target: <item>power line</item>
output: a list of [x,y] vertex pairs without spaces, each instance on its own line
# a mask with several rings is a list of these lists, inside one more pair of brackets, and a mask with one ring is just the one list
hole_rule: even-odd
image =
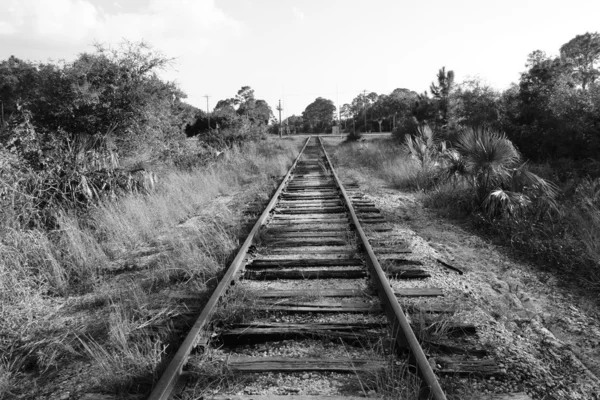
[[366,94],[367,90],[363,90],[363,102],[364,120],[364,129],[366,134],[367,127],[366,120],[367,122],[366,115]]

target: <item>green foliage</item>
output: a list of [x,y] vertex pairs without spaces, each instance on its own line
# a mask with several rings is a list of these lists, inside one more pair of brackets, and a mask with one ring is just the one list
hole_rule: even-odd
[[589,84],[593,84],[600,75],[600,70],[596,67],[600,62],[600,34],[596,32],[592,33],[587,32],[582,35],[578,35],[560,48],[560,54],[563,61],[567,63],[572,71],[572,76],[581,84],[583,91],[587,88]]
[[587,34],[576,37],[561,48],[561,57],[552,58],[540,51],[533,52],[528,59],[528,70],[522,74],[519,86],[506,92],[500,104],[501,115],[500,120],[502,128],[519,147],[528,158],[542,161],[560,158],[571,158],[580,160],[588,158],[596,158],[600,148],[600,128],[598,86],[595,81],[597,58],[594,48],[597,34]]
[[392,136],[399,142],[404,142],[406,135],[417,135],[420,124],[414,116],[403,116],[400,118],[396,119],[396,127],[392,132]]
[[357,142],[361,140],[362,139],[362,135],[360,132],[356,131],[351,131],[346,137],[345,141],[350,142]]
[[436,103],[438,114],[435,122],[443,128],[448,126],[451,110],[451,94],[454,88],[454,72],[450,70],[447,73],[444,66],[438,72],[437,78],[438,84],[431,83],[430,90]]
[[440,154],[441,150],[444,145],[439,141],[436,134],[428,125],[417,127],[417,135],[413,136],[409,135],[405,136],[405,140],[403,148],[405,153],[414,159],[419,161],[421,168],[425,170],[430,168],[437,159]]
[[509,178],[511,169],[516,166],[520,159],[519,154],[513,144],[503,134],[484,128],[467,128],[460,134],[457,144],[457,149],[463,158],[469,178],[468,181],[475,191],[479,202],[482,203],[489,193],[492,187],[498,186]]
[[[19,60],[13,57],[0,63],[0,97],[6,113],[6,119],[0,129],[0,162],[3,166],[0,181],[0,217],[4,226],[41,227],[51,228],[56,226],[56,216],[59,209],[85,210],[102,198],[113,197],[128,191],[145,191],[153,185],[153,175],[140,166],[140,155],[146,154],[146,161],[165,161],[172,149],[183,142],[183,128],[193,119],[194,109],[178,100],[184,95],[172,84],[161,81],[154,72],[168,66],[170,61],[144,43],[124,42],[120,47],[112,50],[97,44],[96,53],[80,55],[73,63],[53,64],[36,64]],[[126,159],[127,169],[121,166],[122,159]]]
[[146,177],[143,171],[133,172],[119,168],[119,157],[115,150],[112,130],[101,136],[73,135],[61,131],[61,136],[38,133],[25,115],[23,122],[8,129],[9,135],[5,143],[0,146],[0,165],[2,169],[0,176],[0,220],[4,226],[35,228],[36,227],[49,228],[56,226],[56,214],[59,209],[83,209],[103,198],[116,196],[121,193],[136,190],[146,191],[153,186],[152,176]]
[[304,119],[300,116],[293,115],[289,117],[282,121],[282,125],[288,129],[290,134],[294,134],[299,133],[303,131],[304,121]]
[[112,129],[121,149],[134,151],[139,142],[143,143],[147,138],[137,141],[133,138],[144,131],[151,113],[165,107],[171,108],[183,94],[174,84],[161,81],[156,75],[157,71],[168,67],[171,61],[144,43],[123,42],[118,48],[112,49],[96,44],[96,53],[82,53],[74,62],[57,65],[23,62],[12,57],[0,65],[0,99],[4,106],[7,119],[18,116],[22,109],[30,111],[32,122],[38,130],[53,131],[60,129],[71,134],[101,135]]
[[378,95],[374,91],[368,94],[362,93],[352,100],[352,104],[344,104],[340,111],[340,116],[345,130],[350,129],[350,123],[352,128],[365,132],[371,129],[373,120],[377,122],[379,132],[386,131],[393,131],[396,126],[404,121],[412,118],[414,104],[418,96],[415,92],[402,88],[397,88],[388,95],[384,94]]
[[315,101],[308,105],[302,114],[303,121],[308,124],[310,131],[314,133],[327,132],[331,128],[336,108],[333,101],[319,97]]
[[477,79],[472,79],[461,83],[452,94],[452,100],[455,106],[453,116],[455,119],[454,124],[465,126],[488,126],[498,128],[500,116],[500,94],[492,88],[482,83]]
[[[206,115],[203,111],[197,110],[194,120],[185,127],[185,132],[188,137],[193,137],[197,136],[211,146],[215,145],[215,136],[212,131],[216,133],[228,131],[228,135],[229,139],[221,141],[220,145],[224,145],[247,140],[252,140],[262,135],[266,130],[266,126],[273,115],[272,110],[265,100],[255,99],[254,90],[249,86],[243,86],[234,98],[225,99],[219,100],[210,116]],[[231,139],[232,136],[237,136],[235,140]],[[236,131],[240,131],[237,133],[232,133]]]
[[254,96],[254,90],[247,86],[243,86],[238,92],[234,101],[234,104],[238,105],[237,114],[247,118],[255,124],[260,125],[264,124],[265,126],[269,121],[273,114],[271,109],[265,100],[257,100]]
[[468,184],[474,195],[475,204],[485,212],[488,218],[493,219],[498,217],[511,218],[521,218],[524,212],[533,210],[538,218],[547,213],[559,211],[556,201],[558,190],[556,186],[528,170],[527,165],[522,163],[520,154],[510,140],[504,135],[493,130],[485,128],[468,128],[463,130],[459,136],[456,146],[456,152],[447,150],[445,175],[447,179],[462,180]]

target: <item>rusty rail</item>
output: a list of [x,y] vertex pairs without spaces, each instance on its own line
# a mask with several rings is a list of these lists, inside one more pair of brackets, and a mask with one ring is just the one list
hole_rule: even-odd
[[332,163],[324,148],[322,140],[318,136],[318,140],[322,148],[334,179],[339,188],[346,203],[362,245],[368,256],[366,259],[368,267],[371,271],[370,276],[373,283],[376,286],[378,294],[389,320],[392,325],[393,332],[397,345],[402,348],[408,348],[414,358],[418,373],[425,382],[429,389],[431,395],[434,400],[445,400],[446,397],[409,323],[399,303],[383,270],[377,259],[364,231],[361,226],[359,220],[346,191],[333,167]]
[[257,221],[222,279],[215,290],[198,318],[154,388],[148,400],[164,400],[168,399],[179,378],[191,352],[197,345],[203,330],[209,321],[220,301],[227,291],[235,282],[235,278],[243,264],[244,259],[257,234],[277,202],[280,194],[286,185],[291,176],[293,170],[300,159],[311,138],[308,138],[297,157],[280,184],[278,188],[265,209]]

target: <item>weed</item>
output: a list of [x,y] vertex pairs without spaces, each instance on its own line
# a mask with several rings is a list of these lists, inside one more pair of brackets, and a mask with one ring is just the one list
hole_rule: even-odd
[[224,389],[231,390],[237,390],[234,388],[241,388],[245,381],[252,379],[247,375],[236,373],[227,367],[227,363],[217,357],[212,356],[214,351],[211,347],[206,347],[205,351],[201,354],[196,354],[191,357],[187,365],[188,371],[193,378],[194,382],[194,387],[184,393],[183,399],[195,399],[204,397],[208,394],[218,393]]
[[257,315],[256,306],[257,300],[252,294],[252,293],[245,290],[239,285],[235,285],[232,289],[229,290],[226,300],[218,307],[213,316],[211,323],[217,326],[229,326],[250,321]]
[[381,338],[380,340],[363,349],[367,354],[367,358],[381,361],[383,357],[384,367],[371,372],[355,372],[356,379],[364,396],[368,397],[376,393],[377,397],[387,398],[418,399],[421,385],[421,379],[412,372],[412,369],[406,359],[400,359],[394,356],[382,356],[389,352],[389,348],[390,338]]
[[13,385],[12,382],[12,376],[11,369],[4,360],[0,360],[0,399],[8,398],[9,395],[14,397],[14,395],[11,391]]

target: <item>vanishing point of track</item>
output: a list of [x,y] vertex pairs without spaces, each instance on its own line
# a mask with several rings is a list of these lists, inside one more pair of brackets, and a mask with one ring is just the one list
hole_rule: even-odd
[[[430,365],[400,305],[387,276],[394,271],[382,268],[361,224],[368,224],[373,230],[381,220],[376,209],[368,202],[349,194],[338,177],[320,139],[309,138],[256,223],[190,331],[153,390],[150,400],[169,399],[182,388],[191,354],[206,351],[215,343],[232,348],[246,343],[323,338],[334,341],[360,341],[368,330],[383,328],[391,339],[388,346],[391,356],[407,359],[421,381],[421,396],[438,400],[446,398]],[[307,357],[253,356],[234,354],[223,361],[227,368],[240,374],[329,372],[355,374],[389,365],[372,359],[335,356]],[[284,319],[244,323],[217,330],[212,320],[218,308],[228,301],[229,294],[241,288],[251,294],[256,315],[262,312],[287,315],[386,314],[387,324],[333,320],[299,321]],[[337,288],[336,283],[370,279],[369,291],[349,287]],[[295,286],[299,278],[304,282],[322,282],[332,280],[327,290]],[[278,282],[277,290],[267,287],[264,282]]]

